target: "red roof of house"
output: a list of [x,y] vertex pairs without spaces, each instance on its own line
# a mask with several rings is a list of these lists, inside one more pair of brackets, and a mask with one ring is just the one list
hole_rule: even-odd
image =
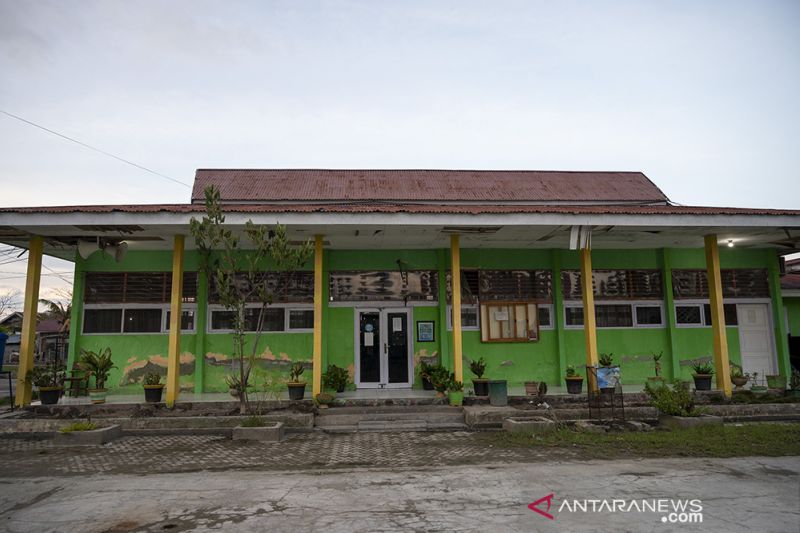
[[[519,205],[461,204],[350,203],[305,203],[301,204],[227,204],[222,207],[225,213],[416,213],[469,214],[511,214],[515,213],[532,214],[601,214],[638,215],[699,215],[800,216],[800,210],[788,210],[761,208],[741,208],[659,205]],[[18,207],[0,208],[0,213],[50,213],[54,214],[71,213],[182,213],[190,214],[204,212],[204,206],[199,204],[142,204],[138,205],[107,205]]]
[[218,186],[222,201],[284,202],[289,201],[303,202],[326,201],[382,201],[499,202],[503,201],[552,202],[565,202],[574,201],[663,203],[669,200],[660,189],[641,172],[502,171],[494,170],[338,170],[316,169],[197,169],[191,201],[202,203],[205,188],[210,185]]
[[782,290],[800,290],[800,273],[787,273],[782,276],[780,281]]

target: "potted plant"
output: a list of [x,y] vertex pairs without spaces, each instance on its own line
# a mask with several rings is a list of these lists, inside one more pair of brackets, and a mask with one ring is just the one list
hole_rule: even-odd
[[565,381],[566,381],[567,390],[569,394],[580,394],[582,391],[583,376],[580,376],[577,372],[574,365],[568,365],[566,369]]
[[31,383],[37,387],[42,405],[53,405],[57,404],[63,392],[63,385],[65,376],[65,372],[61,367],[58,361],[54,359],[53,365],[45,367],[35,367],[29,372],[28,377]]
[[92,403],[97,404],[105,403],[107,392],[105,384],[111,369],[116,368],[111,357],[111,348],[108,347],[98,352],[86,350],[81,350],[81,355],[80,362],[81,366],[89,371],[94,378],[95,382],[95,389],[89,389],[89,395]]
[[287,384],[290,400],[302,400],[304,396],[306,386],[306,382],[300,380],[300,376],[303,374],[305,369],[303,364],[298,362],[293,364],[290,370],[290,378]]
[[488,384],[489,380],[483,377],[486,367],[486,363],[483,357],[476,360],[471,361],[470,366],[470,370],[476,377],[472,380],[474,388],[474,392],[476,396],[489,396]]
[[328,370],[322,375],[323,384],[325,388],[336,391],[338,393],[344,392],[349,380],[349,375],[346,369],[333,365],[329,365]]
[[422,384],[423,390],[434,390],[433,386],[430,379],[431,370],[435,366],[430,364],[425,361],[420,361],[418,367],[418,371]]
[[751,388],[750,386],[750,391],[755,395],[762,395],[768,392],[767,386],[759,383],[758,376],[758,372],[754,372],[753,374]]
[[692,367],[693,373],[693,377],[696,390],[706,391],[711,390],[712,379],[714,372],[714,367],[709,363],[695,363]]
[[535,396],[538,394],[539,386],[539,381],[524,381],[525,392],[527,396]]
[[731,364],[730,371],[731,382],[735,387],[736,390],[740,390],[746,385],[750,378],[749,374],[744,373],[741,366],[735,364]]
[[800,397],[800,371],[794,369],[793,367],[789,385],[789,390],[787,393],[788,396],[797,398]]
[[327,409],[335,400],[335,398],[333,394],[323,392],[316,395],[315,402],[319,408],[323,409]]
[[768,389],[783,391],[786,389],[786,378],[781,375],[766,375]]
[[659,425],[669,428],[681,428],[694,427],[700,425],[721,425],[723,421],[722,417],[708,415],[696,407],[693,397],[686,382],[676,379],[670,386],[662,382],[654,385],[648,382],[645,386],[645,391],[649,398],[650,404],[659,411]]
[[619,366],[613,364],[613,353],[602,353],[599,358],[599,366],[597,369],[597,385],[600,390],[606,392],[615,390],[620,381],[620,370]]
[[651,355],[654,365],[655,376],[649,377],[647,379],[652,382],[662,382],[665,380],[661,376],[661,369],[662,369],[660,361],[663,356],[663,351],[657,354],[653,353]]
[[450,406],[461,406],[463,403],[463,382],[455,380],[455,376],[451,374],[451,379],[448,380],[447,391]]
[[430,380],[434,389],[436,392],[438,397],[442,398],[445,396],[450,378],[450,374],[447,369],[446,369],[440,365],[436,365],[430,368]]
[[143,381],[143,385],[146,403],[161,403],[163,390],[165,385],[161,383],[161,377],[159,373],[150,371],[146,374]]

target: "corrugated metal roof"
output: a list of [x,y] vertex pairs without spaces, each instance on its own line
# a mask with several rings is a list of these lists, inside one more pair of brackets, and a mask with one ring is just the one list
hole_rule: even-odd
[[800,290],[800,273],[788,273],[780,277],[781,290]]
[[340,170],[318,169],[197,169],[192,195],[192,201],[202,202],[205,188],[210,185],[218,186],[223,201],[453,201],[476,202],[519,201],[545,202],[550,201],[640,202],[644,203],[663,202],[669,200],[660,189],[641,172],[500,171],[496,170]]
[[[497,205],[475,204],[447,204],[443,205],[390,203],[324,204],[305,203],[307,204],[229,204],[222,206],[225,213],[413,213],[472,214],[554,213],[559,214],[686,215],[703,215],[800,216],[800,210],[658,205]],[[0,213],[111,213],[115,212],[138,213],[199,213],[204,211],[204,206],[197,204],[144,204],[142,205],[109,205],[0,208]]]

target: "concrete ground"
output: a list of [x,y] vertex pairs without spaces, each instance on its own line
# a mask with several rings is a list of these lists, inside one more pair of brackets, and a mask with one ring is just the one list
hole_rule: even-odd
[[[330,531],[673,531],[778,532],[797,531],[800,526],[800,460],[793,458],[771,458],[635,460],[465,466],[287,471],[198,471],[178,474],[122,475],[90,475],[82,477],[60,477],[4,478],[0,483],[0,529],[13,532],[71,531],[90,532],[119,531]],[[646,499],[700,499],[702,507],[702,524],[669,524],[667,512],[572,512],[558,510],[565,500],[617,499],[627,501]],[[528,509],[530,503],[552,494],[551,519]],[[537,507],[547,512],[546,501]]]

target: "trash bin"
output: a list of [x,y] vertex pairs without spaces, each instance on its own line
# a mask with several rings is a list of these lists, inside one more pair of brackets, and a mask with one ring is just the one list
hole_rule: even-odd
[[0,331],[0,370],[1,372],[4,362],[4,355],[6,344],[8,337],[6,333]]
[[488,385],[489,387],[489,393],[490,405],[495,406],[507,406],[508,403],[507,398],[507,380],[490,380]]

